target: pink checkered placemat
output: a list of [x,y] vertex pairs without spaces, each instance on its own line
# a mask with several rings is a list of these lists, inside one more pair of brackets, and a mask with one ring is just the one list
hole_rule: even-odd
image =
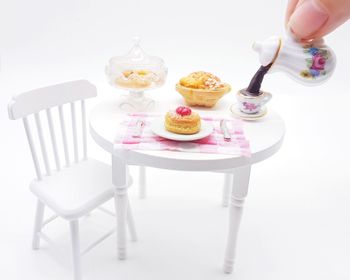
[[[210,122],[214,127],[213,131],[209,136],[199,140],[182,142],[166,139],[153,133],[150,127],[154,119],[162,116],[158,114],[132,113],[134,114],[128,114],[120,124],[115,140],[114,145],[114,149],[141,150],[161,150],[176,151],[196,153],[206,153],[223,154],[250,157],[251,154],[250,149],[249,142],[245,137],[243,127],[243,123],[241,120],[232,118],[225,118],[227,121],[227,126],[231,135],[231,141],[225,141],[220,128],[220,122],[224,118],[203,116],[200,118],[204,121]],[[144,124],[142,128],[140,137],[133,137],[133,133],[135,129],[137,121],[141,119]]]

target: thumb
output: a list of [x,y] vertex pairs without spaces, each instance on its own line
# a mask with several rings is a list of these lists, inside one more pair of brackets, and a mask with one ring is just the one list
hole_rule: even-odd
[[298,2],[294,1],[294,10],[287,13],[287,27],[296,38],[303,39],[317,39],[331,32],[347,20],[350,16],[350,0],[299,0]]

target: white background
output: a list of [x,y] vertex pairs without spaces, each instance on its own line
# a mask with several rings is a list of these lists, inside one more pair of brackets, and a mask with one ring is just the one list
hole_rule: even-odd
[[[85,279],[235,279],[244,280],[261,279],[350,280],[350,237],[349,106],[350,24],[346,24],[327,37],[327,42],[337,54],[338,66],[331,80],[320,87],[308,88],[295,83],[283,74],[277,73],[266,77],[263,88],[275,95],[268,107],[279,112],[286,122],[287,132],[282,150],[273,157],[254,166],[239,238],[236,273],[232,275],[225,275],[221,272],[226,234],[227,212],[220,205],[222,176],[215,174],[180,173],[153,169],[149,169],[149,197],[141,202],[137,197],[137,188],[133,186],[130,191],[140,238],[139,242],[130,246],[129,259],[125,262],[117,262],[114,239],[110,238],[85,258],[83,264]],[[179,78],[195,70],[211,71],[232,85],[234,91],[246,86],[259,64],[256,54],[251,50],[252,41],[276,34],[282,34],[286,1],[270,0],[226,0],[206,1],[202,0],[94,1],[72,0],[50,1],[39,0],[25,1],[16,0],[10,1],[0,0],[0,50],[1,60],[0,83],[0,177],[0,279],[71,279],[68,226],[60,221],[50,229],[64,250],[63,259],[53,253],[51,248],[43,242],[43,249],[35,252],[30,249],[35,200],[26,186],[35,175],[21,122],[9,121],[6,107],[12,95],[34,88],[84,77],[97,85],[99,97],[88,104],[90,109],[103,99],[114,98],[121,92],[108,86],[103,68],[111,56],[125,53],[131,45],[131,36],[141,36],[143,48],[149,53],[163,57],[169,69],[166,86],[151,93],[155,99],[176,96],[174,85]],[[83,238],[89,240],[113,224],[114,220],[94,215],[84,221]],[[90,155],[109,162],[109,156],[90,140]],[[223,97],[234,102],[234,94]],[[132,169],[133,174],[137,176],[137,169]]]

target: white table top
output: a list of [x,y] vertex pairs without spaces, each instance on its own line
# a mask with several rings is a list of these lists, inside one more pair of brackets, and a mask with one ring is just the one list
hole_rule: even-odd
[[[166,168],[178,170],[190,170],[194,171],[217,170],[225,170],[255,163],[263,160],[269,157],[278,151],[282,143],[285,130],[284,122],[278,114],[270,110],[267,115],[262,119],[258,121],[244,121],[244,132],[247,139],[249,140],[252,154],[250,158],[237,156],[217,154],[190,153],[167,151],[125,151],[129,160],[127,164],[143,165],[161,168]],[[93,138],[103,149],[112,154],[113,152],[113,145],[119,123],[124,114],[119,110],[115,100],[108,100],[97,105],[93,110],[90,116],[90,131]],[[221,104],[216,109],[210,110],[204,110],[194,109],[200,113],[211,114],[217,114],[231,116],[229,108],[231,104],[221,100]],[[164,112],[179,105],[170,101],[160,102],[155,110],[159,112]]]

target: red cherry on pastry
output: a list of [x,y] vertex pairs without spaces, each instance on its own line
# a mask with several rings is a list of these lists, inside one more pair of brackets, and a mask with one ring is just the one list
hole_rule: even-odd
[[176,109],[176,113],[182,116],[190,115],[192,112],[190,108],[189,107],[181,106]]

